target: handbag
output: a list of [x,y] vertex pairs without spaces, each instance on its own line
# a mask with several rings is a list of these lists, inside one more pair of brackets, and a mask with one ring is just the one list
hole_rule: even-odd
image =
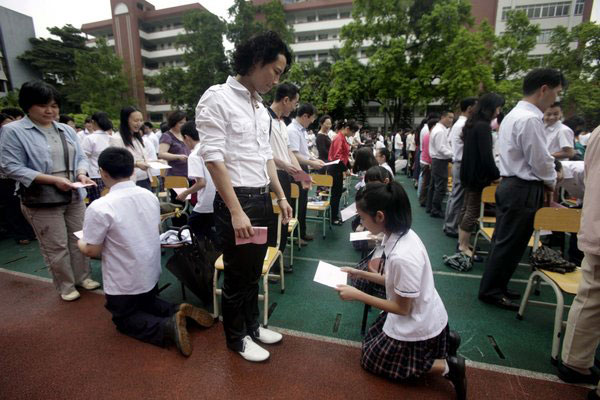
[[546,246],[541,246],[531,253],[530,260],[532,267],[562,274],[572,272],[576,269],[576,265],[564,259],[560,254],[560,253]]
[[[72,197],[72,190],[64,191],[52,184],[43,184],[32,182],[29,187],[24,187],[22,184],[19,192],[22,204],[29,208],[48,208],[66,205],[71,203]],[[63,133],[58,132],[62,145],[65,164],[67,171],[67,179],[70,179],[70,166],[68,150],[66,140]]]

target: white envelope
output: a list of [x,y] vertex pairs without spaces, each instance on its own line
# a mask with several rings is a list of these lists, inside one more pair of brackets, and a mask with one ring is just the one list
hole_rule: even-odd
[[328,263],[321,261],[320,260],[314,277],[314,282],[316,282],[330,287],[335,288],[339,285],[343,284],[347,284],[347,273],[340,270],[340,268]]

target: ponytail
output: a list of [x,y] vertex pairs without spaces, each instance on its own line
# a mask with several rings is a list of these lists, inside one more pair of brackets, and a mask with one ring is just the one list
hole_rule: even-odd
[[406,193],[400,184],[392,180],[387,184],[376,182],[367,183],[365,187],[361,188],[356,195],[356,206],[362,211],[374,218],[378,211],[382,211],[385,216],[385,227],[387,231],[393,232],[401,236],[405,235],[411,228],[412,220],[412,216],[410,202]]
[[91,118],[92,122],[93,121],[104,131],[112,130],[113,129],[113,125],[107,113],[99,111],[99,112],[94,113]]

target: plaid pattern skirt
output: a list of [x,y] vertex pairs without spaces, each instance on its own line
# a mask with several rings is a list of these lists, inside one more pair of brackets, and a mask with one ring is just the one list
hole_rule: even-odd
[[438,336],[427,340],[414,342],[400,341],[387,336],[382,330],[388,313],[383,312],[369,330],[362,345],[361,367],[370,372],[394,380],[405,380],[413,378],[418,378],[429,371],[432,367],[435,359],[447,359],[449,329],[448,324]]
[[91,186],[86,188],[87,192],[87,196],[90,204],[95,200],[101,197],[101,193],[102,191],[105,187],[103,180],[100,178],[90,178],[98,185],[96,186]]

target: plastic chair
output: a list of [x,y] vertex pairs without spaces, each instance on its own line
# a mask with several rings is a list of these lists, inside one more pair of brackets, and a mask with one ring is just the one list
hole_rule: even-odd
[[315,211],[321,215],[319,216],[307,216],[306,220],[321,221],[322,223],[322,230],[323,238],[326,238],[326,223],[328,223],[331,230],[331,210],[330,203],[331,189],[333,185],[333,178],[331,175],[315,174],[311,174],[311,178],[316,186],[324,187],[327,189],[320,194],[328,199],[327,200],[316,202],[308,202],[306,210]]
[[[581,270],[578,268],[573,272],[562,274],[541,269],[534,269],[530,277],[517,314],[517,319],[522,320],[527,304],[533,304],[550,307],[555,307],[555,314],[551,358],[551,362],[556,365],[558,360],[561,332],[564,324],[563,320],[564,310],[564,299],[563,292],[576,295],[581,277]],[[549,230],[557,232],[566,232],[575,233],[579,231],[581,215],[581,210],[576,209],[545,207],[537,210],[534,221],[534,243],[533,248],[535,252],[540,245],[540,232],[543,230]],[[538,286],[542,281],[546,282],[555,292],[557,303],[556,305],[550,305],[536,301],[529,300],[534,285]]]
[[[263,300],[263,326],[267,328],[268,324],[269,286],[268,278],[275,278],[280,280],[281,289],[281,293],[285,293],[283,255],[279,249],[280,243],[280,238],[282,226],[282,221],[280,209],[275,203],[272,210],[278,215],[277,224],[277,242],[275,247],[268,246],[266,256],[263,262],[263,268],[261,276],[263,281],[263,294],[259,294],[259,300]],[[213,302],[214,306],[213,317],[218,318],[220,314],[219,307],[218,298],[222,293],[222,288],[218,287],[219,277],[219,272],[225,270],[223,259],[223,254],[215,261],[215,270],[213,280]],[[279,261],[279,275],[270,273],[273,266],[278,259]]]

